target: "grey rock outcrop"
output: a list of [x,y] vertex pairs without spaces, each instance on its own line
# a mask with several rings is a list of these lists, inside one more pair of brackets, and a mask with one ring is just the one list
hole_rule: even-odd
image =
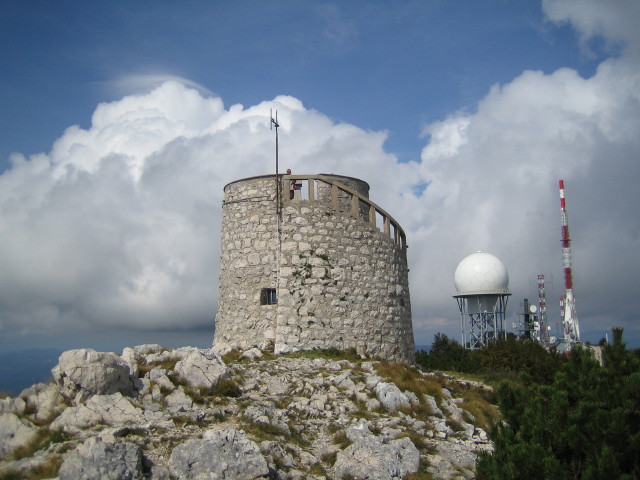
[[408,397],[403,393],[400,390],[394,383],[378,382],[375,388],[376,397],[385,409],[391,412],[395,411],[400,407],[408,407],[411,405]]
[[21,416],[24,412],[26,407],[26,403],[23,398],[19,397],[13,398],[9,397],[4,399],[0,399],[0,414],[7,413],[14,413]]
[[205,432],[202,439],[194,439],[181,443],[173,449],[169,462],[169,467],[172,474],[178,478],[188,480],[248,480],[268,477],[269,472],[268,465],[257,444],[248,438],[244,432],[233,429],[226,430],[209,430]]
[[342,451],[338,452],[334,468],[338,478],[342,478],[348,475],[355,479],[381,480],[400,479],[410,473],[414,473],[418,471],[420,459],[420,453],[410,439],[406,437],[384,443],[381,438],[372,436],[364,436]]
[[113,394],[119,392],[125,395],[132,395],[135,391],[134,381],[131,377],[128,364],[118,354],[107,352],[97,352],[91,349],[79,349],[64,352],[60,357],[58,365],[52,369],[53,379],[60,388],[63,395],[78,404],[95,395]]
[[[434,479],[473,478],[477,452],[491,450],[492,444],[464,406],[462,395],[476,386],[460,384],[454,379],[413,371],[415,385],[439,383],[442,393],[432,397],[401,390],[386,374],[383,363],[371,361],[330,360],[302,355],[275,357],[269,353],[248,356],[226,365],[208,350],[187,347],[171,350],[155,345],[124,349],[126,369],[138,371],[137,388],[130,396],[121,392],[100,394],[77,388],[73,405],[63,395],[59,384],[39,384],[23,391],[19,397],[0,399],[0,433],[0,460],[0,476],[8,471],[16,478],[25,478],[63,458],[60,478],[110,478],[115,477],[154,480],[237,478],[268,478],[278,480],[317,480],[347,476],[354,478],[401,478],[418,468],[431,474]],[[19,460],[12,460],[16,448],[27,446],[36,453]],[[107,365],[122,365],[107,353]],[[63,372],[68,369],[62,365],[53,370]],[[77,376],[87,385],[86,376]]]
[[161,424],[168,421],[168,417],[158,412],[145,411],[135,406],[119,392],[111,395],[96,395],[91,398],[83,405],[68,408],[50,424],[52,429],[61,429],[66,432],[76,433],[99,424],[103,424],[111,426],[139,426],[149,423]]
[[140,447],[131,443],[125,442],[108,443],[96,438],[91,438],[81,445],[77,449],[66,456],[59,470],[59,480],[140,480],[144,479],[142,453]]
[[13,413],[4,413],[0,415],[0,458],[4,457],[13,450],[26,445],[32,441],[37,436],[37,429],[24,420],[20,418]]
[[58,386],[51,383],[39,383],[22,391],[19,398],[24,400],[26,405],[30,410],[35,412],[33,418],[39,421],[45,421],[58,415],[66,407],[64,398]]
[[227,367],[217,355],[210,350],[197,350],[190,353],[177,363],[175,367],[175,372],[186,381],[191,387],[204,387],[208,388],[216,386],[220,380],[229,376],[229,372]]

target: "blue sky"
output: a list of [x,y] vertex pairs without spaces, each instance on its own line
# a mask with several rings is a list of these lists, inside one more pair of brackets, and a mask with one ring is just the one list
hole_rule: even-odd
[[31,154],[49,150],[53,141],[71,124],[87,127],[96,104],[117,99],[132,89],[125,79],[135,75],[174,75],[194,81],[218,94],[227,104],[251,105],[282,94],[291,95],[336,121],[352,123],[366,129],[390,131],[387,148],[402,160],[417,160],[425,141],[420,137],[423,126],[460,109],[472,110],[492,85],[507,82],[526,69],[550,71],[569,66],[590,77],[600,58],[583,56],[570,26],[557,26],[546,20],[538,2],[482,1],[357,2],[326,3],[302,1],[248,2],[61,2],[8,1],[3,3],[2,28],[2,125],[0,157],[4,163],[12,151]]
[[459,260],[479,249],[495,254],[507,265],[511,280],[510,320],[514,321],[522,297],[535,298],[537,273],[547,275],[549,315],[555,315],[562,275],[557,179],[565,178],[572,236],[577,307],[584,339],[596,342],[614,325],[624,325],[629,340],[640,346],[634,301],[638,288],[640,232],[637,212],[640,105],[638,3],[631,0],[468,1],[326,2],[287,1],[181,2],[68,2],[4,1],[1,7],[0,142],[0,349],[47,347],[117,349],[135,343],[208,345],[217,297],[220,206],[223,184],[241,177],[270,172],[273,139],[268,129],[268,109],[278,109],[282,123],[282,161],[298,172],[330,171],[362,178],[371,184],[371,197],[399,220],[408,235],[415,342],[428,345],[437,331],[459,338],[459,317],[453,296],[453,272]]

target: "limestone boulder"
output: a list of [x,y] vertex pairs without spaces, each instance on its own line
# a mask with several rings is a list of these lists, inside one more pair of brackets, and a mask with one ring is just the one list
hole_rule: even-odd
[[88,440],[65,457],[59,471],[59,480],[140,480],[144,479],[142,452],[137,445],[126,442],[108,443],[94,437]]
[[9,453],[15,449],[29,444],[37,436],[37,428],[13,413],[2,413],[0,416],[0,458],[6,457]]
[[139,365],[141,361],[145,360],[145,356],[152,354],[156,354],[165,350],[164,347],[157,344],[146,344],[137,346],[124,348],[121,357],[127,364],[130,369],[130,373],[133,378],[137,378],[139,375]]
[[257,348],[252,348],[240,354],[240,358],[247,359],[250,361],[253,361],[257,359],[262,358],[263,355],[261,350]]
[[166,396],[165,400],[167,405],[167,409],[172,413],[185,412],[191,410],[193,407],[194,402],[184,391],[181,386]]
[[277,464],[283,467],[290,468],[295,465],[295,461],[292,455],[279,443],[275,441],[265,441],[260,442],[260,449],[262,453],[266,456],[276,460]]
[[384,443],[382,438],[373,436],[363,436],[344,450],[338,452],[334,466],[335,474],[337,478],[347,477],[357,479],[380,480],[388,480],[396,478],[402,478],[411,473],[417,472],[419,467],[420,454],[410,439],[406,437]]
[[444,418],[444,414],[440,408],[439,407],[436,400],[433,396],[427,395],[423,395],[425,402],[429,408],[432,416],[433,415],[442,418]]
[[65,399],[61,392],[60,388],[56,384],[48,383],[38,383],[22,391],[19,398],[23,399],[30,410],[35,412],[33,415],[36,420],[46,421],[51,419],[63,411],[66,406]]
[[104,424],[112,426],[127,426],[144,424],[147,420],[145,413],[140,409],[132,405],[133,404],[119,393],[108,395],[96,395],[89,399],[86,404],[65,409],[60,416],[53,421],[50,428],[53,430],[60,429],[70,433],[77,433],[98,424]]
[[229,378],[230,374],[229,369],[220,358],[210,350],[204,350],[196,349],[189,353],[175,365],[174,372],[185,380],[191,387],[215,387],[221,379]]
[[217,480],[221,479],[230,480],[249,480],[263,478],[267,478],[269,471],[268,465],[257,444],[248,438],[242,430],[229,429],[227,430],[209,430],[205,432],[202,439],[193,439],[185,441],[174,448],[169,459],[169,469],[174,477],[186,480]]
[[370,429],[371,425],[371,422],[365,419],[359,419],[356,423],[348,427],[345,431],[346,436],[350,441],[354,442],[364,437],[373,435]]
[[109,352],[97,352],[91,349],[79,349],[64,352],[60,357],[58,365],[52,369],[53,378],[64,396],[70,399],[76,404],[82,403],[94,395],[107,395],[119,392],[125,395],[133,395],[135,391],[134,380],[130,375],[130,369],[127,363],[117,354]]
[[26,403],[23,398],[19,397],[8,397],[0,400],[0,414],[7,413],[14,413],[18,415],[23,415],[26,408]]
[[129,368],[129,372],[130,376],[134,379],[138,378],[140,372],[139,365],[140,360],[143,358],[141,354],[134,349],[135,348],[126,347],[123,351],[121,356],[122,360],[126,363]]
[[385,409],[390,412],[394,412],[400,407],[410,407],[411,404],[408,397],[403,393],[400,390],[394,383],[380,382],[375,387],[376,397]]

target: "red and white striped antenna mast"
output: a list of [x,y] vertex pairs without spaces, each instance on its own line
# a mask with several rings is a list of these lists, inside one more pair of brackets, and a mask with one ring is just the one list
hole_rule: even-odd
[[564,190],[564,181],[560,179],[559,184],[561,211],[562,244],[565,287],[565,291],[564,298],[561,297],[561,313],[563,317],[563,332],[565,342],[572,343],[580,342],[579,327],[575,304],[575,299],[573,293],[570,242],[567,211]]

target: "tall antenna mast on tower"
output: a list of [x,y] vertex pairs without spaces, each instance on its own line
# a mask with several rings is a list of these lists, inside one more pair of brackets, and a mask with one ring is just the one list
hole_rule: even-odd
[[563,252],[563,261],[565,285],[564,303],[561,297],[561,312],[563,316],[563,328],[564,340],[569,343],[574,343],[580,341],[578,320],[575,305],[575,299],[573,294],[571,261],[570,240],[568,222],[564,191],[564,181],[560,179],[559,184],[561,211],[562,244]]
[[276,212],[279,218],[280,214],[281,192],[281,188],[279,176],[279,154],[278,135],[278,131],[279,125],[277,117],[277,109],[274,118],[272,109],[270,109],[270,115],[271,119],[270,124],[270,129],[273,129],[275,126],[275,171],[276,193]]

